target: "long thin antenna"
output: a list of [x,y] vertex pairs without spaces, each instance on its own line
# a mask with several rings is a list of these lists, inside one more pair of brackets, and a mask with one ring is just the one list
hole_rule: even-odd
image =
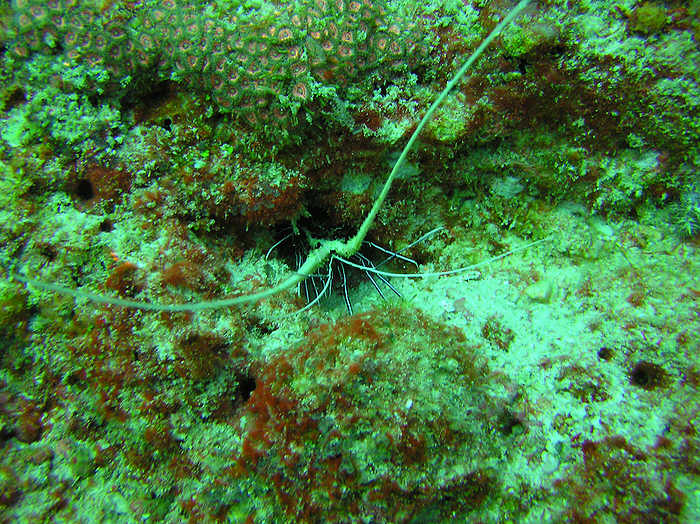
[[459,83],[466,72],[490,44],[502,31],[528,4],[530,0],[521,0],[489,34],[482,42],[448,83],[438,97],[428,109],[418,124],[393,167],[384,185],[380,194],[375,201],[370,211],[355,236],[347,242],[347,248],[345,252],[338,252],[343,256],[348,257],[358,251],[386,198],[394,180],[404,163],[408,154],[422,130],[452,89]]

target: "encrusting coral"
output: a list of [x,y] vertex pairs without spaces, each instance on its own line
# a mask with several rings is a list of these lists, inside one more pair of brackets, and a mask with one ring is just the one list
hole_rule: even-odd
[[10,18],[5,38],[12,53],[22,59],[37,51],[60,52],[71,64],[85,62],[92,66],[102,66],[110,74],[112,89],[119,89],[124,78],[174,78],[194,90],[210,94],[220,111],[233,113],[256,129],[285,130],[296,120],[299,106],[310,99],[320,84],[330,81],[345,87],[358,76],[380,69],[392,69],[427,53],[423,32],[414,21],[386,11],[381,1],[361,0],[307,0],[247,11],[221,17],[181,0],[164,0],[133,7],[116,5],[102,10],[88,2],[76,0],[19,0],[14,3],[14,15]]

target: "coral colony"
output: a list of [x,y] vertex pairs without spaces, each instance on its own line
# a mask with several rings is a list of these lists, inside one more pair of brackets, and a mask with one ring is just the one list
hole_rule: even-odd
[[27,57],[31,52],[61,48],[69,61],[105,67],[113,80],[143,74],[158,78],[174,76],[187,89],[209,94],[219,110],[234,113],[258,130],[266,126],[287,127],[291,103],[303,104],[311,95],[311,79],[347,86],[357,77],[379,69],[387,70],[402,65],[414,55],[425,55],[427,48],[422,42],[422,31],[406,17],[389,15],[381,2],[351,0],[270,4],[265,11],[256,11],[254,17],[233,15],[223,18],[208,14],[201,6],[169,0],[145,8],[133,9],[127,2],[122,9],[113,8],[102,14],[100,10],[76,1],[16,2],[12,28],[17,37],[10,51],[19,57]]

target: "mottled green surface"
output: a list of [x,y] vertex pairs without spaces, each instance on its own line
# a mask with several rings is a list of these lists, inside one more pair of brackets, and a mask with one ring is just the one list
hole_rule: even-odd
[[[302,314],[304,286],[245,307],[190,314],[141,312],[67,297],[14,281],[4,268],[0,286],[0,521],[15,522],[477,522],[692,522],[700,520],[698,388],[700,384],[699,132],[700,68],[698,2],[536,2],[499,38],[435,115],[396,182],[368,240],[399,250],[436,226],[444,229],[406,252],[425,274],[475,264],[542,238],[546,241],[463,275],[391,280],[403,299],[381,284],[385,302],[360,272],[350,272],[349,295],[357,314],[348,316],[338,284],[330,297]],[[346,238],[354,234],[413,127],[453,73],[505,13],[504,3],[442,0],[419,8],[408,2],[337,3],[214,2],[210,4],[99,2],[18,2],[0,5],[0,261],[15,272],[75,289],[159,303],[199,301],[262,291],[284,279],[309,248],[305,237]],[[413,264],[392,263],[388,271],[415,272]],[[295,229],[299,233],[265,256],[271,246]],[[377,262],[383,255],[370,247],[362,252]],[[174,15],[174,23],[161,24],[160,11]]]

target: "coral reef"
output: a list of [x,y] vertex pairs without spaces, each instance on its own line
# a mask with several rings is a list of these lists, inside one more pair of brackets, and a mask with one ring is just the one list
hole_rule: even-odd
[[[187,313],[140,311],[57,294],[13,279],[13,273],[100,295],[169,304],[229,298],[267,290],[289,276],[318,238],[349,238],[364,219],[402,146],[455,70],[505,14],[510,2],[438,0],[419,5],[409,0],[194,1],[174,0],[13,0],[0,7],[0,522],[363,522],[698,522],[700,352],[698,227],[700,63],[697,1],[532,2],[513,25],[498,38],[438,110],[399,174],[367,240],[411,259],[394,259],[380,267],[392,273],[435,272],[476,264],[515,249],[512,255],[463,274],[388,280],[403,297],[379,296],[362,271],[333,274],[332,294],[307,311],[303,286],[242,307]],[[389,255],[368,243],[360,253],[378,265]],[[311,294],[324,283],[325,272],[306,282]],[[346,313],[345,291],[359,313]],[[440,230],[420,243],[413,242],[438,226]]]

